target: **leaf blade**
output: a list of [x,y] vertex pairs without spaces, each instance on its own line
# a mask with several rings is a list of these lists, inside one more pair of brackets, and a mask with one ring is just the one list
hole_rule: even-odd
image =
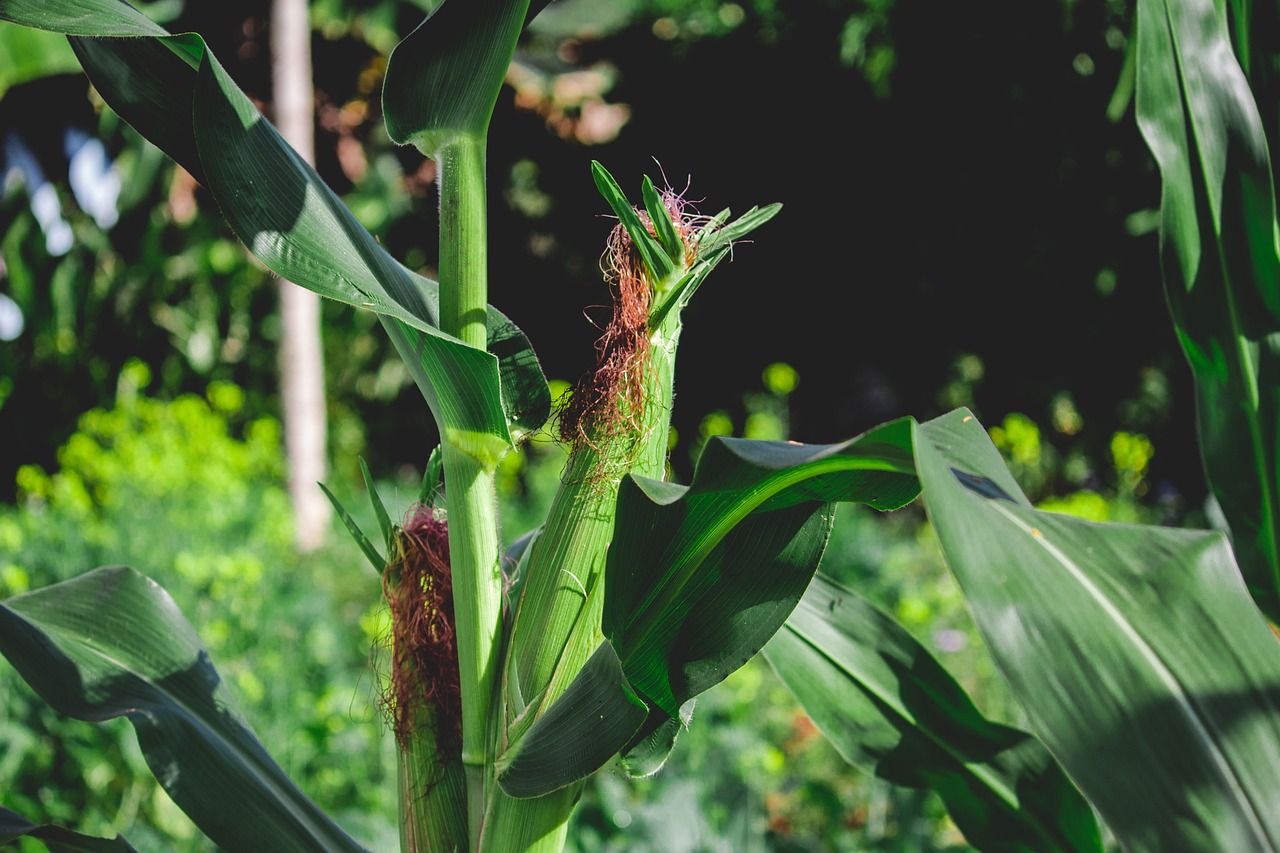
[[979,423],[963,409],[918,427],[916,449],[926,504],[947,558],[995,660],[1028,713],[1032,727],[1128,849],[1280,849],[1276,831],[1279,807],[1270,800],[1280,762],[1280,656],[1273,636],[1250,599],[1221,533],[1123,525],[1099,525],[1029,507]]
[[0,602],[0,650],[34,689],[59,712],[88,722],[127,716],[137,732],[143,754],[162,786],[203,832],[225,849],[334,850],[358,851],[362,849],[292,783],[240,718],[197,637],[170,597],[155,583],[126,567],[104,567],[67,581]]
[[1090,808],[1041,745],[1026,733],[987,721],[946,671],[898,623],[851,591],[819,573],[782,630],[764,647],[763,656],[844,759],[896,784],[937,790],[968,842],[985,851],[1101,851],[1101,839]]
[[1161,265],[1167,302],[1180,343],[1195,380],[1197,424],[1208,482],[1231,530],[1237,558],[1255,600],[1273,622],[1280,620],[1280,400],[1269,387],[1280,363],[1280,255],[1276,243],[1276,208],[1266,134],[1243,72],[1235,59],[1222,16],[1213,0],[1142,0],[1137,7],[1137,115],[1139,128],[1161,171]]

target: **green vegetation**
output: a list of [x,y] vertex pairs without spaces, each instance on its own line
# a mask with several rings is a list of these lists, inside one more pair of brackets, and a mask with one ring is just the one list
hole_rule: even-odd
[[[110,725],[83,756],[82,803],[51,802],[40,774],[53,766],[32,725],[79,740],[24,689],[6,692],[16,744],[3,763],[23,782],[0,811],[0,839],[129,850],[115,832],[244,850],[507,850],[728,848],[760,838],[775,848],[1059,850],[1280,849],[1277,780],[1280,564],[1272,342],[1280,325],[1280,256],[1269,148],[1248,84],[1268,85],[1247,4],[1223,12],[1208,0],[1139,0],[1134,38],[1137,120],[1162,172],[1161,257],[1174,330],[1196,377],[1199,430],[1218,531],[1165,525],[1170,511],[1144,500],[1154,445],[1134,430],[1111,434],[1104,498],[1087,456],[1055,454],[1034,420],[1014,413],[988,431],[964,404],[928,421],[903,416],[831,444],[788,442],[787,402],[799,379],[785,364],[767,368],[738,438],[726,411],[704,417],[691,476],[676,477],[670,457],[677,353],[691,301],[717,266],[770,227],[780,204],[707,214],[645,176],[631,194],[596,160],[589,174],[616,222],[601,262],[613,313],[600,327],[596,365],[557,406],[530,339],[490,302],[486,175],[491,117],[523,32],[546,2],[437,3],[378,66],[387,136],[430,157],[440,201],[438,282],[397,260],[264,118],[198,33],[171,33],[142,11],[114,0],[0,0],[0,19],[65,35],[104,103],[188,171],[261,263],[280,277],[376,317],[432,415],[406,500],[384,497],[369,472],[324,487],[353,543],[304,561],[291,553],[277,426],[244,414],[245,391],[223,380],[167,403],[146,396],[150,369],[131,361],[117,375],[114,407],[89,411],[60,451],[58,470],[18,469],[22,506],[0,517],[13,554],[1,567],[0,650],[35,694],[61,715],[95,723],[127,717],[138,739]],[[869,40],[893,4],[845,20],[843,60],[885,84],[893,48]],[[1073,437],[1082,423],[1069,396],[1053,405],[1052,430]],[[963,397],[982,372],[962,355],[944,396]],[[715,771],[698,781],[660,771],[679,755]],[[695,8],[662,26],[712,32]],[[111,772],[142,761],[160,788]],[[49,254],[65,253],[66,225],[44,230]],[[854,794],[835,757],[870,774]],[[727,33],[745,7],[720,5],[715,17]],[[562,453],[532,450],[550,434]]]

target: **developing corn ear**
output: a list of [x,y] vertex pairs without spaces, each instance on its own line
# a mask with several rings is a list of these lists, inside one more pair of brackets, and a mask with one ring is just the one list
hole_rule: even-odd
[[383,575],[383,590],[392,618],[390,645],[391,673],[382,703],[398,746],[398,786],[401,809],[401,847],[407,851],[460,848],[467,844],[467,816],[465,810],[465,776],[461,760],[462,710],[447,527],[443,512],[421,502],[410,510],[403,526],[394,528],[389,537],[389,557]]
[[[601,266],[612,297],[612,317],[596,344],[597,366],[578,382],[560,413],[559,432],[571,453],[547,520],[530,545],[523,563],[524,580],[506,657],[496,758],[499,773],[518,751],[522,734],[560,697],[601,642],[605,558],[613,532],[615,507],[620,481],[625,474],[665,479],[676,351],[682,329],[681,310],[709,271],[726,255],[732,241],[774,214],[777,205],[726,226],[727,213],[711,218],[696,216],[676,192],[658,192],[647,177],[642,184],[644,207],[632,208],[610,174],[597,162],[593,166],[596,184],[619,220],[608,239]],[[484,833],[485,847],[519,849],[539,841],[557,849],[580,783],[532,801],[515,801],[493,786]],[[555,827],[549,838],[528,827]]]

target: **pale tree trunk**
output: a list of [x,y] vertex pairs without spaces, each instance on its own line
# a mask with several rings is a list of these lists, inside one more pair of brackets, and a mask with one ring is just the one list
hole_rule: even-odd
[[[285,444],[289,473],[289,491],[294,509],[296,545],[303,552],[312,551],[323,543],[332,509],[317,485],[327,475],[327,429],[319,296],[282,279],[279,283],[282,324],[280,352],[280,381]],[[282,135],[308,162],[314,163],[314,99],[307,0],[273,0],[270,28],[273,74],[275,124]]]

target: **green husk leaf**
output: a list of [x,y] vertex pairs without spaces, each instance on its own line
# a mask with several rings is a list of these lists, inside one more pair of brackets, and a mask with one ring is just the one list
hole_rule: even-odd
[[393,524],[377,490],[375,483],[363,457],[358,457],[359,466],[369,499],[383,537],[383,541],[387,543],[389,548],[392,540]]
[[649,232],[611,174],[597,161],[592,160],[593,178],[598,190],[623,225],[640,255],[652,282],[664,281],[674,269],[674,264],[661,245]]
[[327,486],[320,482],[319,487],[325,495],[357,545],[380,577],[386,565],[386,560],[359,527],[354,519]]
[[676,232],[668,211],[661,197],[648,176],[644,176],[642,183],[642,196],[645,207],[655,231],[658,242],[674,265],[684,263],[684,246]]

